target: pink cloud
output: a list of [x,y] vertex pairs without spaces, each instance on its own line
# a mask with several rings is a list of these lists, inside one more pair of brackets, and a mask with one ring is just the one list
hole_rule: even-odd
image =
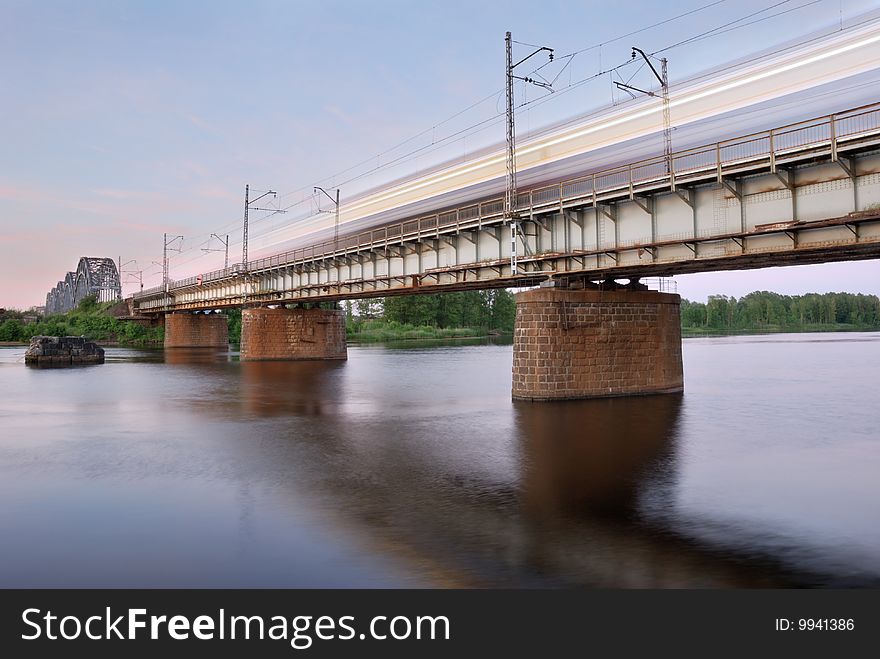
[[101,197],[124,200],[135,199],[142,199],[148,196],[146,192],[136,191],[112,189],[97,189],[92,192]]
[[26,184],[14,183],[0,183],[0,199],[12,201],[33,201],[39,197],[42,193],[32,186]]
[[211,185],[196,187],[195,194],[203,198],[227,200],[237,202],[240,200],[240,196],[231,192],[230,190],[221,186]]

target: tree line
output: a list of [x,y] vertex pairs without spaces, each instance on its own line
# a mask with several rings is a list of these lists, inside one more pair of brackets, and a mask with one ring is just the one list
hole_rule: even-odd
[[513,294],[503,288],[492,290],[473,291],[385,298],[382,304],[383,317],[388,321],[417,326],[432,326],[440,328],[470,328],[508,332],[512,332],[515,318],[515,306]]
[[[504,289],[488,290],[365,299],[343,302],[348,335],[368,339],[424,338],[483,335],[489,332],[513,332],[515,316],[514,294]],[[710,295],[706,303],[681,300],[681,323],[684,330],[741,331],[821,329],[880,329],[880,299],[875,295],[843,293],[810,294],[790,296],[759,290],[739,298],[720,295]],[[33,335],[83,335],[93,340],[115,340],[130,344],[159,343],[162,338],[162,328],[147,328],[111,317],[106,311],[107,306],[87,297],[76,311],[37,317],[30,312],[10,310],[0,312],[0,341],[28,341]],[[230,339],[237,343],[241,330],[241,310],[229,310],[228,314]]]
[[[491,332],[512,333],[515,319],[514,294],[504,289],[490,290],[360,299],[341,302],[340,306],[346,313],[346,333],[350,338],[371,341],[410,339],[460,338],[481,336]],[[231,309],[225,312],[228,317],[230,342],[239,343],[241,334],[241,310]],[[337,303],[319,303],[315,306],[335,308]]]
[[403,338],[443,338],[485,335],[490,332],[510,333],[514,330],[515,306],[513,294],[505,289],[488,290],[444,293],[357,300],[343,303],[347,317],[346,328],[350,336],[368,340],[385,340]]
[[867,329],[880,329],[880,298],[874,295],[843,293],[810,294],[789,296],[767,291],[757,291],[739,298],[720,295],[709,296],[707,303],[695,302],[683,299],[681,303],[681,320],[683,328],[723,330],[747,330],[808,328],[812,326]]

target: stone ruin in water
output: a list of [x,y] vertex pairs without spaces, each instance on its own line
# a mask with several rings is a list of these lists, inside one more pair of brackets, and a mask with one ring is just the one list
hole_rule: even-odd
[[103,364],[105,359],[104,350],[93,342],[88,341],[83,337],[68,337],[34,336],[25,355],[25,363],[37,366],[65,366],[85,364]]

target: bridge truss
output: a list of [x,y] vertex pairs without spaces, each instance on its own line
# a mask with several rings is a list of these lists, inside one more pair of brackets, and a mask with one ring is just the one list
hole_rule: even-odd
[[122,296],[120,278],[116,263],[110,258],[96,257],[82,257],[79,261],[76,271],[67,273],[64,279],[60,281],[46,296],[46,313],[63,313],[77,308],[82,300],[93,294],[98,302],[106,302],[120,300]]

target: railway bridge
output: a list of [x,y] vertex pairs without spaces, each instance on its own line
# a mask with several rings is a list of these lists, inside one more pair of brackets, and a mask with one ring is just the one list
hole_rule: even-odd
[[75,271],[68,272],[47,295],[45,306],[47,313],[62,313],[76,309],[86,297],[93,296],[100,302],[108,302],[120,300],[122,296],[120,277],[117,265],[111,258],[101,257],[81,257]]
[[880,102],[768,130],[546,184],[519,192],[514,217],[505,216],[503,198],[493,198],[412,218],[149,289],[135,295],[130,304],[138,313],[165,317],[167,347],[226,345],[224,308],[244,307],[241,359],[344,359],[346,355],[343,312],[315,304],[347,299],[501,287],[536,287],[518,295],[514,345],[513,396],[528,399],[574,398],[682,391],[678,295],[648,290],[639,282],[643,277],[875,258],[880,257]]

